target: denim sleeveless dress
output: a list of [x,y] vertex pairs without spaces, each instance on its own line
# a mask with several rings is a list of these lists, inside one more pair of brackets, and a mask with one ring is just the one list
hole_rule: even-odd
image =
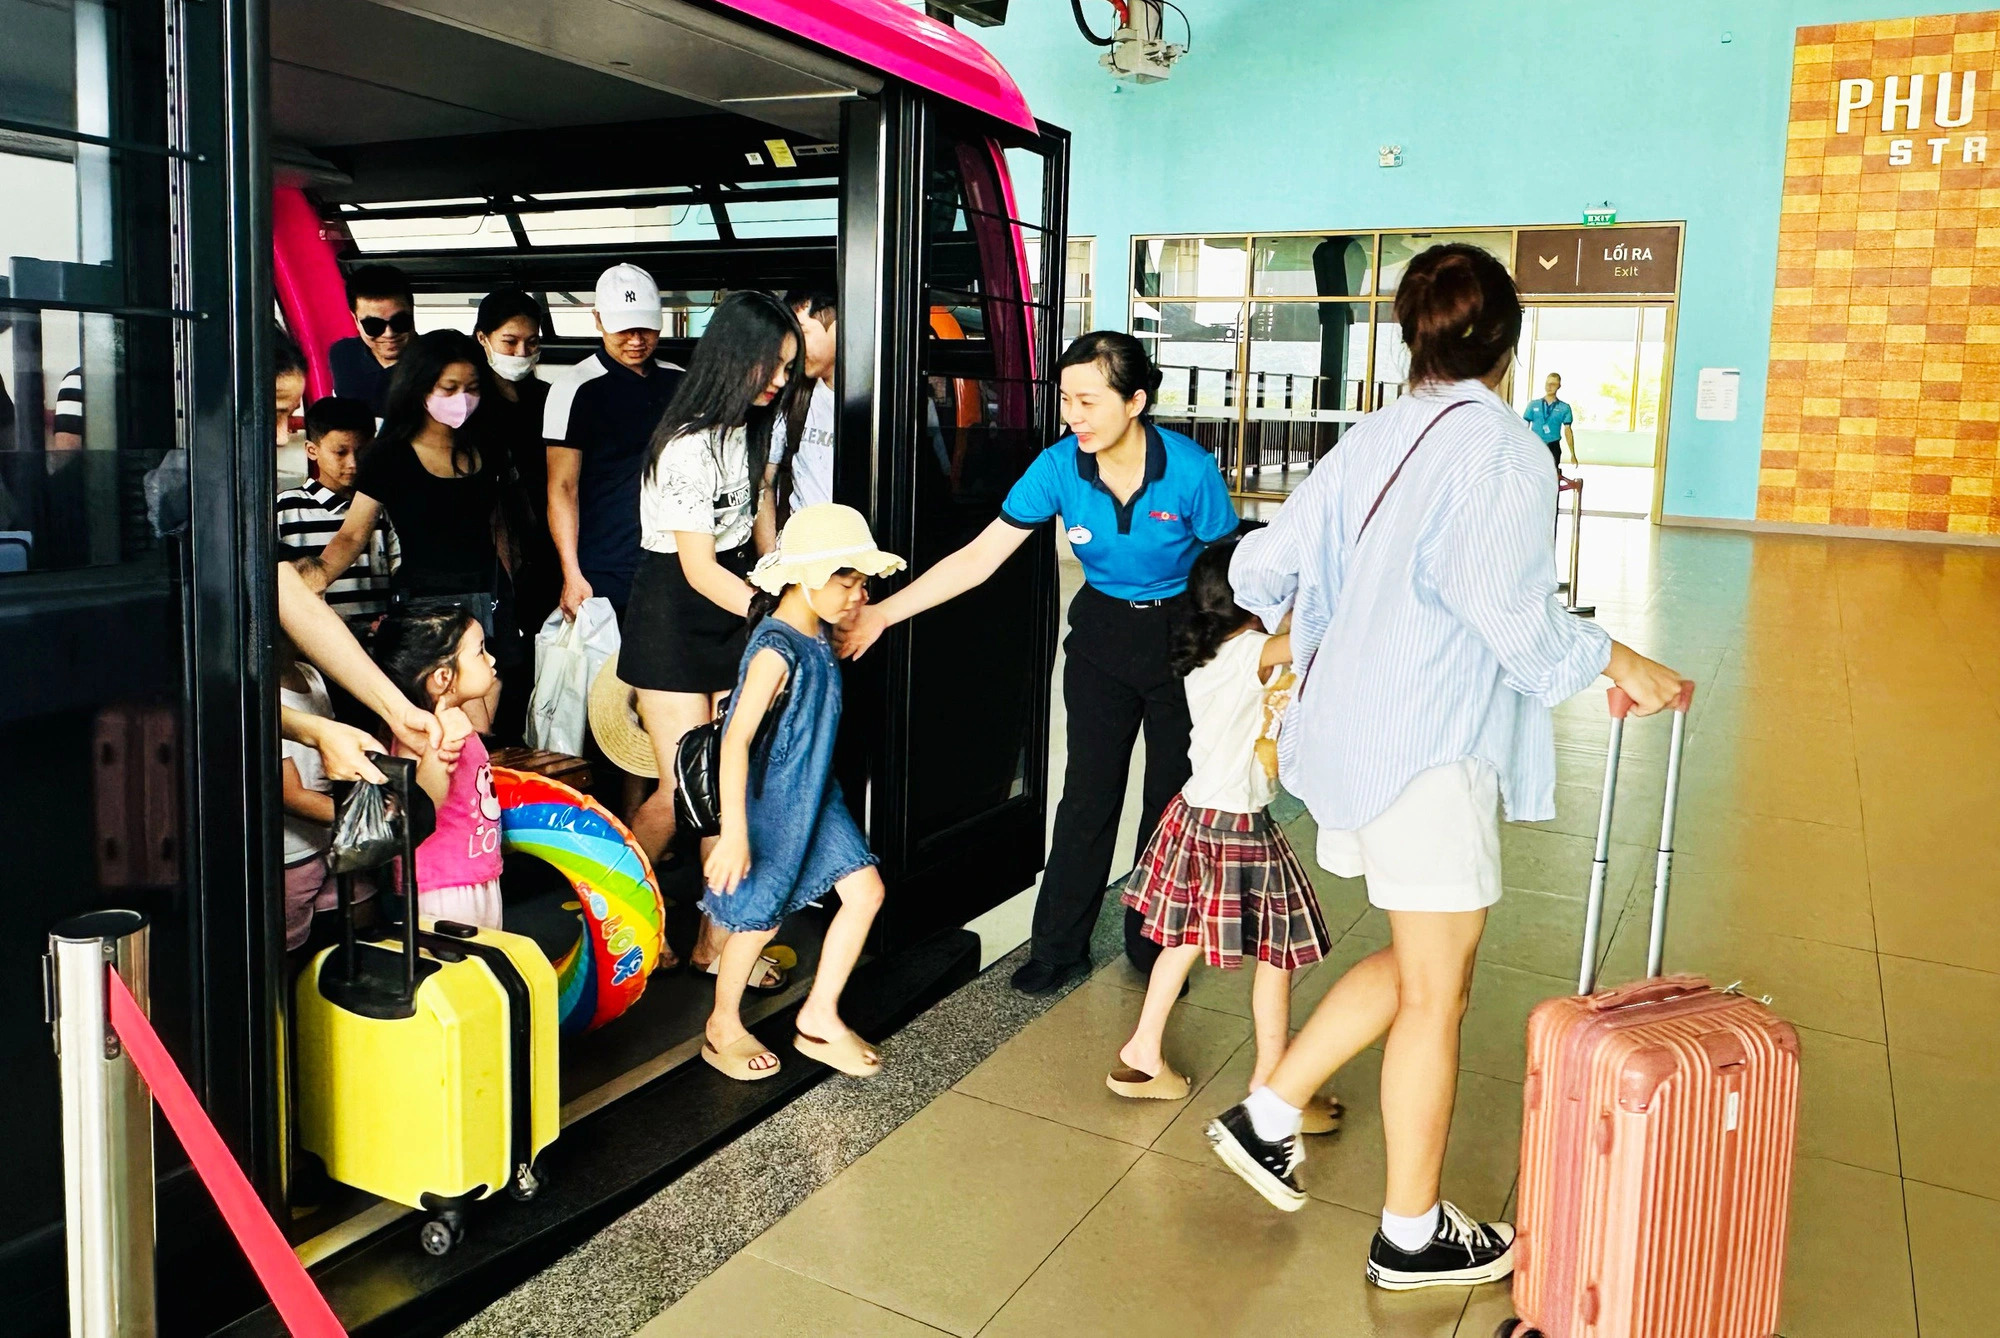
[[754,753],[746,803],[750,857],[749,873],[733,893],[706,892],[700,905],[715,922],[732,931],[774,930],[789,914],[825,896],[840,879],[878,862],[851,815],[831,768],[842,705],[842,678],[836,654],[825,636],[810,637],[775,617],[766,617],[749,637],[739,669],[735,697],[740,697],[749,664],[763,648],[775,650],[787,663],[789,695],[773,728],[768,754],[760,762]]

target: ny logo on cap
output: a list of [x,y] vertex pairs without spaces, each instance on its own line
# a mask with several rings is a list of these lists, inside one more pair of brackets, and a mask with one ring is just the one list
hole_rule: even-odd
[[636,291],[628,289],[624,294],[624,300],[629,303],[636,302]]

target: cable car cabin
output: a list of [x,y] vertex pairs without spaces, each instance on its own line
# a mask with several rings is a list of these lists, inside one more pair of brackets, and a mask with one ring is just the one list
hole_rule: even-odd
[[[892,0],[549,0],[307,0],[191,5],[172,0],[0,0],[0,381],[0,720],[0,839],[11,852],[0,907],[0,1056],[13,1086],[0,1126],[14,1169],[0,1202],[0,1272],[13,1332],[60,1332],[64,1309],[60,1119],[36,961],[51,923],[87,909],[130,906],[152,917],[154,1018],[204,1104],[349,1327],[442,1330],[636,1201],[806,1079],[802,1062],[770,1082],[738,1088],[693,1065],[710,992],[694,973],[661,974],[622,1017],[562,1042],[563,1134],[545,1156],[550,1186],[531,1203],[496,1202],[443,1259],[422,1254],[406,1210],[294,1172],[276,741],[273,312],[307,350],[312,395],[326,392],[326,344],[354,332],[337,276],[370,261],[399,265],[414,281],[417,329],[467,328],[484,292],[515,285],[545,299],[544,378],[593,352],[593,284],[611,263],[643,265],[665,295],[661,357],[684,364],[713,306],[730,289],[828,289],[839,300],[835,495],[868,515],[879,542],[924,570],[991,522],[1010,484],[1057,433],[1054,386],[1068,138],[1034,120],[1002,68],[970,40]],[[1042,862],[1056,594],[1053,537],[1042,535],[985,586],[892,632],[848,674],[838,773],[884,871],[889,897],[847,1008],[862,1029],[892,1027],[977,969],[977,945],[959,925],[1031,884]],[[281,1332],[177,1147],[163,1138],[157,1162],[162,1332]],[[507,922],[559,954],[580,932],[569,889],[509,860]],[[783,932],[801,964],[764,1016],[804,995],[820,933],[809,912]],[[660,880],[680,914],[682,956],[696,890],[692,862]]]

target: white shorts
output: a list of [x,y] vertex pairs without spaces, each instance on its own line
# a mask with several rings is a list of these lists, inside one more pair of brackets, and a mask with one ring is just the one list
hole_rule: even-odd
[[1369,903],[1388,911],[1457,912],[1477,910],[1495,904],[1501,897],[1498,778],[1494,769],[1483,761],[1465,758],[1420,772],[1384,812],[1358,830],[1319,830],[1316,857],[1323,870],[1340,878],[1365,877]]
[[420,891],[418,895],[418,907],[421,914],[434,920],[443,920],[497,930],[502,928],[502,896],[499,880],[488,880],[482,883]]

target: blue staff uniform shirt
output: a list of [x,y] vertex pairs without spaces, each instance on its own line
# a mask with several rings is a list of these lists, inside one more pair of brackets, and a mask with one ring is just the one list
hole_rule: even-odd
[[1101,480],[1096,455],[1079,450],[1074,436],[1066,436],[1041,453],[1014,486],[1002,506],[1001,519],[1017,527],[1030,530],[1059,515],[1089,585],[1107,596],[1137,602],[1163,600],[1183,593],[1191,565],[1204,547],[1234,534],[1240,522],[1213,457],[1187,436],[1146,424],[1147,455],[1143,483],[1128,501],[1121,504]]
[[1524,415],[1525,421],[1545,444],[1556,445],[1561,442],[1563,426],[1573,425],[1573,413],[1570,405],[1559,399],[1552,403],[1543,396],[1537,396],[1529,405]]

